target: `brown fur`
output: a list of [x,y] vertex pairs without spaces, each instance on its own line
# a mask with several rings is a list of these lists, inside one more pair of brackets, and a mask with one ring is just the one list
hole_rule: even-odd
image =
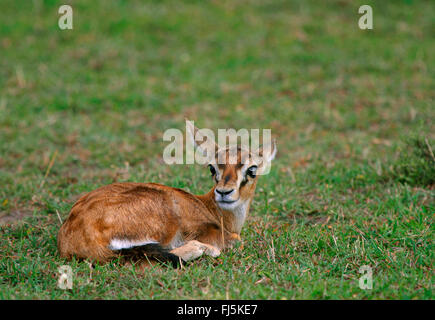
[[[233,241],[240,238],[240,231],[241,225],[236,220],[234,211],[221,209],[215,198],[215,188],[235,190],[233,196],[246,204],[245,209],[247,214],[255,190],[257,178],[250,178],[243,182],[240,177],[243,165],[239,164],[243,152],[239,150],[238,155],[238,163],[234,164],[220,165],[221,178],[214,177],[217,183],[208,194],[197,196],[182,190],[154,183],[116,183],[101,187],[82,196],[73,206],[67,219],[61,227],[58,236],[58,248],[61,256],[67,258],[75,257],[100,261],[104,262],[117,255],[118,251],[109,249],[110,242],[114,239],[133,241],[153,240],[163,247],[172,249],[172,253],[186,260],[193,259],[204,253],[216,256]],[[223,227],[221,224],[223,216]]]
[[[59,231],[58,245],[61,256],[69,258],[73,255],[80,258],[88,258],[103,261],[117,255],[107,247],[113,238],[127,239],[131,240],[152,239],[167,247],[179,231],[186,241],[195,239],[222,248],[222,235],[220,225],[220,218],[213,214],[207,207],[213,208],[213,201],[209,201],[208,197],[197,197],[182,190],[153,183],[116,183],[99,188],[81,197],[72,208],[69,216]],[[227,230],[226,235],[230,234]]]

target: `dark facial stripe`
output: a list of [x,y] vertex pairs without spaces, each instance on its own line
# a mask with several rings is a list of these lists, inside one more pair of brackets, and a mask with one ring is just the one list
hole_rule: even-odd
[[243,180],[242,181],[240,185],[240,188],[244,187],[246,185],[248,181],[248,179],[246,178]]
[[227,183],[231,178],[231,174],[227,174],[229,175],[226,175],[224,179],[225,183]]

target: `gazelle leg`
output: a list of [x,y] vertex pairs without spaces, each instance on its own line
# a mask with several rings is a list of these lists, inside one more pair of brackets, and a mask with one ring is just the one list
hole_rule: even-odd
[[206,254],[215,257],[219,256],[221,250],[211,245],[200,242],[196,240],[191,240],[182,246],[174,249],[169,252],[178,256],[185,261],[193,260],[199,257],[203,254]]

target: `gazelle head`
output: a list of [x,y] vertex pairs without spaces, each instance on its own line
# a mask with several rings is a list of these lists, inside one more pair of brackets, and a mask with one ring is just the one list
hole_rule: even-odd
[[208,138],[189,122],[187,122],[191,137],[198,152],[208,154],[207,161],[208,167],[215,182],[214,193],[214,197],[217,204],[221,209],[229,211],[234,211],[241,207],[247,208],[254,194],[257,181],[259,175],[264,174],[270,163],[274,159],[277,149],[275,140],[271,145],[261,147],[254,151],[250,151],[246,146],[227,146],[223,147],[218,145],[212,140]]

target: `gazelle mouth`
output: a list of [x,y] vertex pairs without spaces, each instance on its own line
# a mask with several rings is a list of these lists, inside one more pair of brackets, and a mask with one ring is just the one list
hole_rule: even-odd
[[224,200],[220,200],[216,202],[219,202],[217,203],[231,204],[236,202],[239,200],[234,200],[228,201]]
[[223,208],[231,208],[240,200],[238,199],[236,200],[220,200],[216,201],[219,206]]

